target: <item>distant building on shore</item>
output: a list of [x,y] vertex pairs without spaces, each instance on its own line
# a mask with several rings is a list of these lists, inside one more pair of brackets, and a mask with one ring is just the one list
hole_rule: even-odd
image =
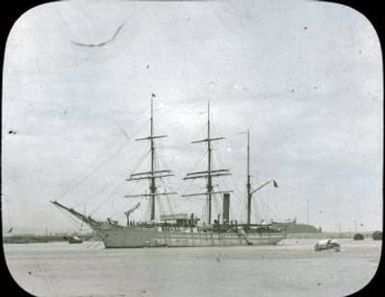
[[321,233],[322,229],[321,228],[317,228],[309,224],[297,223],[295,218],[291,221],[285,222],[272,222],[273,226],[279,227],[284,230],[288,233]]

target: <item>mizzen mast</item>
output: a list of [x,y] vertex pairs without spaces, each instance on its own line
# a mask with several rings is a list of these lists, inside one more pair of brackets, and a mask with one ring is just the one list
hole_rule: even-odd
[[207,171],[200,171],[187,173],[183,179],[186,180],[191,179],[206,178],[206,192],[181,195],[184,197],[196,196],[207,195],[208,211],[208,224],[211,225],[212,205],[212,198],[213,194],[226,193],[233,191],[213,191],[213,187],[212,178],[215,177],[231,175],[229,169],[213,169],[212,162],[212,141],[215,141],[225,139],[224,137],[211,137],[210,122],[210,105],[208,102],[207,134],[207,138],[201,140],[193,141],[191,143],[201,143],[206,142],[207,144],[208,159],[207,164]]
[[277,183],[274,179],[265,182],[254,190],[252,190],[251,182],[250,167],[250,137],[249,128],[247,131],[247,181],[246,185],[247,191],[247,225],[251,225],[251,204],[252,196],[253,194],[261,189],[271,183],[273,183],[274,187],[278,189],[278,185]]
[[125,195],[126,198],[141,197],[150,197],[151,201],[151,211],[150,220],[154,222],[155,216],[155,206],[156,208],[155,200],[156,196],[176,194],[176,192],[171,192],[157,193],[157,187],[156,180],[160,178],[169,177],[174,175],[171,170],[156,170],[156,166],[155,161],[156,161],[155,148],[155,140],[161,138],[167,137],[167,135],[154,135],[154,122],[153,103],[153,99],[157,96],[154,94],[152,94],[151,101],[150,127],[150,135],[146,137],[141,138],[137,138],[136,141],[150,141],[150,171],[135,173],[131,174],[127,181],[149,180],[149,194],[145,194]]
[[247,131],[247,185],[246,183],[247,191],[247,224],[250,225],[251,217],[251,200],[252,196],[251,191],[250,172],[250,137],[249,128]]

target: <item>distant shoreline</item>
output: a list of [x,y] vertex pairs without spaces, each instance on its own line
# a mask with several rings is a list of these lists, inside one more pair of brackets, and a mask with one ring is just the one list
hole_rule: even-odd
[[340,239],[353,238],[355,234],[361,234],[365,237],[363,238],[373,239],[372,237],[373,233],[378,231],[354,232],[348,231],[350,232],[331,232],[311,233],[287,233],[286,238],[289,239],[316,239],[331,238]]
[[92,233],[81,235],[75,234],[71,234],[49,235],[35,235],[31,234],[11,235],[7,235],[2,237],[3,244],[6,243],[22,243],[20,244],[29,243],[41,243],[56,242],[65,241],[69,240],[65,237],[75,236],[79,237],[81,240],[86,241],[92,239],[96,235]]

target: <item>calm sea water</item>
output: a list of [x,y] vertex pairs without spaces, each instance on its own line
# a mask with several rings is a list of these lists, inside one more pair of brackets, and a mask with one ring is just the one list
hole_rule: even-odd
[[14,244],[4,245],[6,259],[11,275],[23,289],[37,296],[152,296],[156,297],[189,296],[231,297],[250,296],[343,296],[357,291],[366,285],[374,275],[378,266],[382,242],[369,239],[362,241],[340,240],[342,247],[340,252],[329,251],[315,252],[313,247],[316,240],[303,239],[299,240],[286,240],[275,246],[260,247],[184,248],[105,249],[99,242],[86,242],[82,244],[55,243],[23,244]]

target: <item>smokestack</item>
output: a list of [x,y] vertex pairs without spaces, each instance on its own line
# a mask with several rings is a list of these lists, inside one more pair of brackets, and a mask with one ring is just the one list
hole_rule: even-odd
[[230,193],[224,193],[223,196],[223,223],[229,223],[229,215],[230,197]]

